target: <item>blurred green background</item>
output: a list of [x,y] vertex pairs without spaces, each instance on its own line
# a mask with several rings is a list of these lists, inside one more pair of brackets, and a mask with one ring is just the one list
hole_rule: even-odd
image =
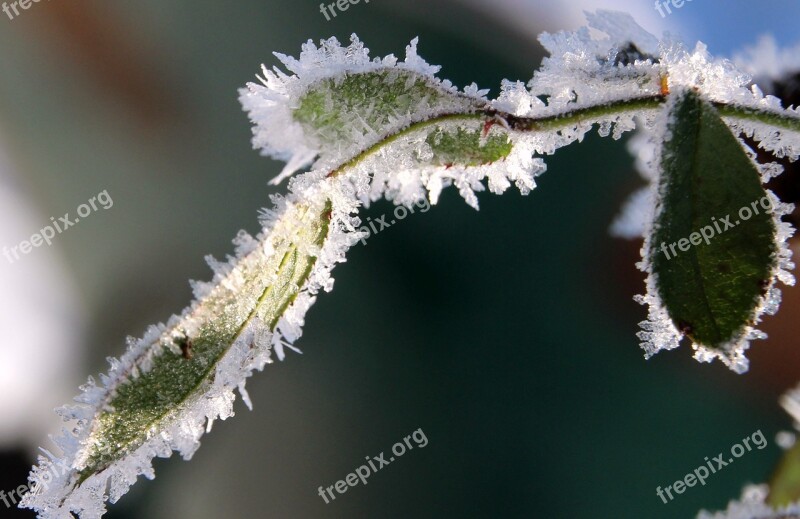
[[[686,347],[644,361],[635,334],[646,311],[631,299],[645,287],[635,266],[640,243],[612,239],[606,230],[627,194],[640,184],[623,142],[591,136],[547,159],[548,169],[533,194],[480,195],[481,211],[471,210],[451,189],[429,213],[413,215],[357,246],[335,271],[336,290],[321,296],[307,317],[301,350],[250,379],[253,413],[237,401],[237,416],[216,426],[192,461],[158,460],[156,481],[142,481],[107,514],[108,518],[325,517],[566,517],[661,518],[692,517],[700,508],[721,509],[746,483],[766,480],[780,453],[773,436],[790,425],[776,397],[800,378],[794,344],[798,306],[787,300],[780,317],[766,323],[772,338],[753,345],[751,372],[739,377],[719,364],[699,365]],[[553,31],[582,24],[575,7],[603,6],[632,11],[653,11],[651,2],[586,2],[558,7],[548,2],[505,2],[494,16],[478,2],[361,2],[327,23],[315,3],[284,0],[119,2],[53,0],[36,4],[13,21],[0,17],[0,143],[10,159],[2,180],[23,192],[39,217],[0,244],[11,246],[106,188],[115,204],[59,236],[53,246],[30,253],[62,265],[75,289],[69,295],[85,317],[74,355],[87,360],[67,376],[73,389],[89,374],[106,370],[104,357],[123,353],[125,335],[140,335],[145,326],[180,310],[192,298],[187,279],[210,279],[203,255],[225,256],[238,229],[257,232],[257,210],[286,186],[266,186],[282,166],[250,149],[250,125],[237,100],[237,89],[254,78],[262,62],[275,66],[272,50],[297,56],[301,42],[335,35],[343,42],[355,31],[375,55],[402,54],[411,37],[420,36],[420,55],[443,66],[442,75],[461,87],[473,81],[495,94],[502,78],[528,80],[543,55],[531,29]],[[711,52],[731,53],[730,34],[708,17],[714,8],[739,28],[738,46],[748,45],[769,24],[743,4],[717,0],[686,5],[663,25],[712,42]],[[665,505],[654,493],[760,428],[770,442]],[[412,451],[327,505],[317,494],[318,486],[329,486],[420,427],[429,445]],[[5,441],[0,458],[2,490],[24,484],[35,445],[44,443],[44,430]],[[798,6],[788,1],[764,5],[784,10],[774,14],[779,40],[787,39],[782,20],[798,18]],[[393,209],[379,202],[363,215],[375,218]],[[15,294],[3,290],[3,309],[13,311]],[[0,517],[33,517],[29,514],[0,507]],[[9,276],[23,276],[17,265],[0,264]],[[25,342],[0,345],[26,355]],[[50,406],[33,402],[31,412],[49,412]]]

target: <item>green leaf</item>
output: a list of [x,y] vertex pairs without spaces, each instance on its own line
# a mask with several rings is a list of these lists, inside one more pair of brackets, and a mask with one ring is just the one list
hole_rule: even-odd
[[769,495],[767,501],[773,508],[779,508],[795,502],[800,501],[800,441],[784,453],[778,466],[769,483]]
[[[191,321],[197,330],[192,336],[164,334],[153,348],[160,351],[149,357],[150,351],[136,362],[138,374],[116,387],[103,409],[96,417],[87,442],[88,448],[83,456],[85,460],[75,478],[77,485],[130,453],[159,431],[186,405],[203,396],[213,382],[215,367],[251,322],[257,317],[271,332],[306,281],[317,258],[308,248],[321,247],[327,235],[331,205],[328,201],[322,208],[313,209],[303,206],[293,207],[277,225],[289,225],[293,239],[282,237],[285,233],[272,231],[270,248],[262,243],[237,263],[235,277],[241,281],[221,283],[182,321]],[[140,365],[145,362],[149,364],[147,370]]]
[[433,156],[429,163],[436,165],[448,165],[475,166],[492,163],[508,156],[512,150],[513,145],[507,133],[492,133],[482,138],[483,131],[479,129],[472,131],[458,126],[454,131],[448,131],[442,128],[437,128],[427,135],[426,142],[431,148]]
[[323,146],[342,147],[352,143],[361,143],[363,138],[372,135],[384,136],[407,125],[437,114],[450,113],[472,113],[484,108],[485,102],[447,88],[434,78],[410,70],[398,68],[389,68],[364,72],[348,72],[342,76],[322,79],[312,83],[300,97],[292,117],[302,125],[307,133],[316,137]]
[[661,157],[660,199],[653,233],[650,239],[649,260],[656,278],[657,291],[674,325],[697,345],[719,351],[742,339],[748,327],[753,324],[776,265],[776,226],[767,194],[762,186],[759,171],[711,104],[690,90],[680,93],[671,110],[666,142]]

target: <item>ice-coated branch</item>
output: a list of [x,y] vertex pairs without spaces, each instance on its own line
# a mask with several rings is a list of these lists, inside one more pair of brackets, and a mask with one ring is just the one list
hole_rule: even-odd
[[276,199],[276,210],[264,216],[264,233],[255,239],[241,232],[236,241],[236,256],[224,263],[208,260],[216,274],[212,283],[194,283],[197,302],[165,324],[150,328],[142,339],[130,342],[129,351],[118,361],[112,360],[110,374],[101,376],[100,386],[91,380],[77,400],[80,404],[60,411],[66,420],[77,420],[75,431],[65,431],[57,441],[66,461],[43,458],[31,477],[33,488],[23,504],[39,511],[43,517],[69,517],[72,511],[84,517],[100,517],[104,511],[103,500],[117,501],[141,473],[153,477],[151,461],[154,456],[167,456],[176,449],[188,460],[199,445],[199,438],[215,419],[232,416],[233,390],[237,388],[250,406],[244,386],[246,377],[269,362],[272,349],[282,358],[284,348],[299,337],[304,314],[320,289],[330,289],[329,271],[336,262],[343,259],[339,252],[358,236],[352,233],[351,207],[330,183],[322,180],[314,193],[306,193],[301,204],[296,196]]
[[[588,122],[592,124],[605,118],[657,109],[666,101],[668,93],[645,97],[629,99],[571,110],[567,110],[560,114],[540,117],[521,117],[489,108],[476,113],[464,114],[445,114],[436,116],[414,123],[374,144],[330,171],[329,175],[334,176],[355,166],[380,149],[407,135],[428,128],[433,128],[447,122],[482,122],[485,127],[497,124],[510,132],[538,132],[557,131]],[[753,122],[800,133],[800,114],[741,106],[717,102],[713,104],[722,116],[729,117],[732,121]]]
[[[732,174],[747,177],[748,194],[761,195],[761,180],[777,171],[755,163],[736,137],[745,133],[779,156],[797,157],[800,146],[800,115],[760,92],[729,62],[712,58],[701,44],[689,52],[679,43],[654,39],[623,13],[588,14],[591,27],[609,36],[597,40],[586,27],[575,33],[544,34],[540,40],[551,53],[529,83],[503,81],[499,97],[491,101],[475,84],[458,90],[417,54],[417,40],[412,41],[402,62],[392,55],[375,59],[354,35],[348,47],[333,39],[304,45],[299,59],[278,55],[287,70],[264,68],[260,81],[240,90],[240,99],[254,126],[253,146],[287,164],[274,183],[291,176],[286,197],[273,196],[273,206],[263,212],[263,230],[255,239],[243,233],[236,239],[236,254],[224,263],[209,261],[215,273],[211,283],[194,283],[196,301],[165,324],[151,327],[142,339],[129,341],[128,351],[97,384],[91,379],[74,406],[60,410],[69,425],[56,440],[61,453],[44,455],[31,475],[32,489],[22,504],[39,512],[42,518],[101,517],[107,501],[116,502],[140,475],[153,478],[152,458],[178,452],[188,460],[213,422],[230,416],[237,387],[249,407],[244,381],[271,361],[272,350],[280,360],[301,334],[305,315],[320,290],[332,290],[331,269],[361,237],[357,209],[381,198],[409,206],[427,197],[435,204],[443,188],[453,185],[470,206],[478,207],[477,191],[505,192],[513,183],[523,195],[535,188],[535,177],[546,169],[542,158],[598,129],[599,135],[617,138],[638,126],[665,153],[649,162],[652,181],[648,208],[650,233],[670,237],[692,232],[698,212],[679,203],[696,180],[718,182],[727,169],[716,164],[708,143],[725,145]],[[733,258],[720,277],[714,258],[665,264],[656,262],[652,240],[646,241],[644,268],[648,273],[649,319],[640,335],[647,354],[675,346],[684,336],[692,340],[705,361],[717,356],[739,371],[746,366],[740,358],[762,312],[777,309],[776,278],[790,283],[787,238],[792,232],[778,220],[787,207],[776,204],[756,232],[762,254],[737,262],[748,237],[731,230]],[[711,300],[688,306],[706,282],[725,286],[745,270],[749,276],[734,310]],[[729,191],[711,186],[702,194],[714,210],[724,210]],[[692,278],[694,292],[676,298],[661,280],[668,277],[673,287],[686,287],[685,279]],[[683,161],[681,150],[704,159]]]

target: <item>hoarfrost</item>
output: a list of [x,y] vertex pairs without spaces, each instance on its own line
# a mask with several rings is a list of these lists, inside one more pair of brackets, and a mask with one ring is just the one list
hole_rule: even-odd
[[[486,90],[479,90],[475,84],[468,86],[462,94],[448,81],[443,81],[435,77],[440,67],[429,64],[416,53],[418,40],[414,39],[406,49],[405,61],[400,61],[392,54],[382,58],[370,59],[369,51],[354,33],[349,46],[343,47],[336,38],[321,41],[319,47],[310,40],[303,46],[299,59],[274,53],[292,75],[288,75],[276,67],[272,71],[262,66],[261,84],[250,83],[240,91],[240,100],[254,125],[253,146],[262,149],[262,153],[287,162],[282,172],[272,183],[277,183],[302,168],[313,164],[313,169],[331,169],[387,136],[393,134],[413,123],[437,113],[460,113],[474,110],[486,104]],[[366,124],[364,114],[373,115],[371,107],[363,107],[364,111],[353,110],[343,111],[339,130],[352,129],[345,139],[340,133],[335,142],[326,142],[308,131],[296,119],[293,113],[303,95],[324,80],[340,82],[349,74],[379,71],[405,71],[409,73],[408,81],[419,78],[439,95],[433,99],[423,98],[413,100],[404,110],[388,114],[379,114],[381,119],[390,122],[379,128]]]
[[[641,252],[643,260],[636,265],[640,270],[646,273],[646,294],[635,298],[638,303],[649,306],[648,319],[640,324],[642,331],[638,333],[646,359],[663,350],[669,350],[677,347],[685,334],[675,326],[657,291],[658,280],[649,261],[650,251],[655,245],[651,243],[656,219],[655,201],[660,200],[659,185],[661,146],[670,139],[667,114],[672,111],[665,110],[654,125],[649,125],[632,143],[638,153],[637,160],[641,173],[651,181],[648,191],[636,193],[637,198],[628,203],[623,214],[612,227],[618,234],[630,236],[638,235],[640,230],[645,239]],[[794,285],[794,277],[790,272],[794,267],[787,241],[795,231],[789,224],[780,220],[782,216],[792,212],[794,205],[781,203],[771,191],[766,190],[771,202],[773,222],[777,231],[776,238],[777,249],[775,265],[764,294],[759,301],[754,314],[753,325],[744,326],[739,335],[714,349],[693,343],[694,358],[700,362],[710,362],[717,358],[735,373],[745,373],[750,365],[744,354],[752,340],[763,339],[767,336],[753,326],[759,323],[763,314],[773,315],[777,310],[780,302],[781,294],[776,285],[778,281],[788,285]],[[638,227],[631,221],[636,217],[636,213],[647,216],[643,228]],[[668,107],[674,101],[667,101]],[[651,203],[648,209],[645,203]]]
[[[558,113],[565,110],[608,103],[613,101],[657,95],[660,91],[660,79],[661,68],[650,55],[658,50],[658,40],[643,29],[626,13],[602,10],[595,13],[586,13],[589,25],[574,32],[543,33],[538,39],[550,55],[543,60],[541,68],[537,70],[529,84],[531,95],[547,97],[547,113]],[[617,62],[617,56],[632,42],[640,52],[641,59],[634,59],[629,63]],[[591,29],[605,34],[606,38],[593,38]]]
[[[752,81],[751,76],[730,60],[712,57],[703,43],[699,42],[689,51],[683,43],[666,38],[660,42],[656,58],[659,77],[664,79],[672,91],[690,88],[702,94],[708,101],[729,104],[787,117],[796,117],[799,112],[795,108],[784,109],[777,98],[764,94]],[[640,125],[639,132],[629,141],[629,147],[636,160],[636,168],[651,187],[636,192],[624,205],[621,213],[612,224],[610,230],[613,235],[628,238],[650,236],[655,215],[653,210],[659,197],[657,190],[659,170],[659,145],[667,139],[664,110],[656,123]],[[649,305],[648,321],[642,323],[643,331],[639,333],[646,358],[660,350],[675,348],[683,335],[672,323],[655,290],[657,282],[645,259],[637,266],[648,274],[646,295],[637,297],[638,302]],[[782,157],[796,160],[800,154],[800,133],[787,127],[779,127],[740,116],[724,116],[723,120],[735,136],[744,135],[755,140],[759,147]],[[781,204],[773,194],[769,193],[773,203],[778,246],[777,263],[765,295],[757,309],[755,324],[763,313],[774,314],[780,302],[780,291],[775,285],[776,281],[793,285],[791,254],[786,241],[794,232],[789,224],[780,220],[794,208],[788,204]],[[747,370],[748,364],[744,354],[751,340],[765,338],[764,334],[752,327],[746,327],[740,335],[717,351],[694,345],[696,359],[705,363],[717,358],[739,374]],[[767,64],[770,74],[777,74],[776,62],[785,58],[790,62],[798,61],[762,43],[760,50],[751,52],[755,56],[771,52],[773,57]],[[782,169],[777,163],[757,165],[764,182],[780,174]],[[643,250],[643,258],[651,245],[646,238]],[[746,152],[754,159],[754,153],[740,140]],[[586,53],[598,49],[585,44]],[[561,39],[572,43],[574,37]]]
[[[190,459],[199,446],[200,437],[211,428],[215,419],[223,420],[233,415],[234,389],[239,391],[248,407],[252,406],[245,388],[245,381],[252,373],[271,362],[271,349],[282,359],[282,348],[290,345],[300,337],[304,316],[318,291],[330,289],[329,273],[335,264],[344,260],[344,253],[359,237],[353,230],[353,215],[358,205],[356,199],[342,194],[348,190],[335,186],[345,180],[331,179],[317,183],[313,192],[305,185],[302,202],[330,200],[332,204],[329,235],[320,251],[316,250],[317,260],[310,276],[273,331],[257,318],[247,320],[242,332],[215,366],[211,385],[155,426],[141,445],[123,455],[114,463],[77,484],[78,473],[86,464],[89,453],[98,439],[93,437],[93,420],[108,406],[117,388],[149,370],[157,356],[162,354],[175,336],[197,333],[204,319],[199,301],[194,303],[179,316],[174,316],[165,324],[150,327],[140,340],[129,340],[129,349],[120,360],[112,359],[110,372],[102,377],[99,386],[92,378],[82,388],[83,392],[75,399],[78,404],[60,409],[62,419],[78,423],[73,430],[64,429],[60,437],[54,439],[61,451],[60,458],[45,452],[30,477],[32,491],[24,498],[23,506],[37,510],[42,518],[69,518],[73,512],[84,518],[100,517],[105,511],[104,501],[114,502],[127,492],[138,476],[153,477],[152,458],[169,456],[176,450],[185,459]],[[269,243],[284,239],[297,240],[296,221],[285,217],[300,201],[300,196],[292,192],[286,197],[281,197],[273,210],[265,212],[263,232],[254,239],[243,233],[236,238],[236,255],[226,262],[208,261],[215,273],[209,289],[202,289],[207,297],[214,297],[213,291],[222,286],[235,291],[243,282],[243,272],[258,258],[272,253]],[[298,247],[313,250],[313,243],[300,243]]]
[[[665,136],[654,110],[632,109],[562,120],[569,112],[632,99],[654,99],[663,94],[665,77],[671,85],[697,89],[710,99],[779,112],[781,107],[755,89],[746,89],[747,76],[724,60],[712,60],[701,44],[689,53],[678,43],[656,40],[623,13],[604,11],[587,15],[591,26],[572,33],[545,34],[540,39],[551,55],[529,83],[503,81],[498,99],[490,102],[474,83],[460,92],[448,81],[434,77],[439,69],[418,56],[415,38],[407,48],[404,62],[392,55],[374,59],[354,34],[345,48],[334,38],[304,45],[298,59],[276,53],[288,72],[264,68],[261,84],[249,83],[239,97],[254,126],[253,144],[265,154],[288,162],[275,183],[308,166],[311,171],[291,177],[286,196],[272,196],[272,206],[260,213],[262,232],[254,238],[242,232],[235,241],[236,253],[224,261],[208,260],[214,274],[212,281],[191,283],[197,300],[164,324],[150,327],[140,340],[130,339],[128,350],[97,383],[91,378],[74,404],[59,411],[64,420],[78,424],[54,440],[62,451],[60,457],[45,452],[31,475],[32,490],[22,504],[39,511],[42,518],[101,517],[106,501],[117,501],[140,475],[153,478],[152,459],[178,453],[188,460],[198,448],[200,438],[215,422],[232,416],[236,389],[250,408],[245,382],[253,372],[272,362],[272,350],[280,360],[301,336],[305,315],[320,291],[333,289],[332,267],[345,260],[345,252],[360,239],[358,209],[382,198],[408,207],[427,197],[435,204],[443,188],[453,185],[471,206],[478,208],[477,193],[486,188],[499,195],[513,184],[525,195],[536,187],[535,178],[547,169],[541,157],[580,139],[597,124],[601,135],[617,138],[634,127],[637,117],[650,129],[649,138]],[[78,476],[98,439],[93,437],[94,421],[108,406],[117,389],[149,372],[160,355],[175,348],[176,338],[197,335],[205,322],[202,305],[221,290],[240,291],[248,268],[275,254],[281,243],[293,243],[300,252],[318,258],[295,298],[272,327],[252,313],[215,367],[207,387],[148,431],[147,440],[79,483]],[[389,81],[403,76],[409,84],[421,84],[431,96],[411,100],[403,110],[377,115],[368,103],[352,113],[342,110],[341,140],[328,141],[324,133],[309,132],[293,115],[302,97],[327,80],[336,88],[350,75],[378,71]],[[511,151],[496,162],[434,165],[429,129],[445,132],[467,131],[480,134],[481,146],[492,138],[507,136]],[[652,275],[648,277],[648,294],[638,299],[650,305],[650,320],[640,333],[647,355],[677,346],[681,337],[658,302]],[[317,207],[324,201],[331,203],[329,230],[321,247],[302,236],[303,219],[294,212],[301,206]],[[787,156],[797,157],[796,135],[763,128],[751,122],[731,119],[729,124],[751,134]],[[724,360],[736,370],[747,368],[741,352],[758,333],[752,329]],[[554,123],[546,129],[517,131],[508,124],[512,117]],[[790,265],[788,248],[783,247],[778,277],[786,282]],[[764,311],[775,307],[779,294],[771,285]],[[698,359],[707,360],[710,352],[697,350]],[[642,154],[640,161],[652,165],[652,157]],[[781,227],[782,239],[792,233],[788,227]],[[653,196],[638,195],[652,205]],[[777,205],[776,216],[788,207]],[[606,38],[593,38],[599,30]],[[619,228],[631,229],[631,222]]]

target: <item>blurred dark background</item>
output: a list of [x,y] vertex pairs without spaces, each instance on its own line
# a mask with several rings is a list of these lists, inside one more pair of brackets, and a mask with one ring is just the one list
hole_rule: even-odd
[[[720,364],[700,365],[686,346],[645,362],[635,334],[646,312],[631,297],[643,291],[642,275],[635,268],[641,243],[610,238],[607,228],[626,196],[641,184],[623,142],[591,136],[547,159],[548,170],[531,196],[482,194],[478,213],[448,190],[433,211],[413,215],[355,247],[335,271],[336,289],[320,298],[307,317],[301,350],[249,380],[254,412],[237,402],[237,417],[217,424],[192,461],[157,460],[155,482],[142,481],[107,514],[108,518],[325,517],[692,517],[700,508],[721,509],[747,482],[765,482],[780,453],[773,436],[791,425],[776,399],[800,378],[796,347],[800,293],[787,287],[782,312],[764,322],[771,339],[753,344],[750,372],[738,377]],[[266,186],[282,166],[250,149],[250,126],[237,101],[237,88],[252,80],[262,62],[275,66],[272,50],[296,56],[305,40],[357,33],[375,55],[400,55],[412,37],[420,36],[420,53],[460,87],[474,81],[496,94],[501,78],[528,80],[544,54],[534,35],[583,25],[581,8],[609,7],[632,12],[652,31],[666,29],[709,42],[712,53],[730,55],[769,30],[784,44],[795,42],[790,22],[800,15],[796,2],[765,1],[754,7],[718,0],[690,3],[662,20],[649,2],[583,1],[565,7],[542,1],[513,2],[376,0],[355,5],[328,23],[315,3],[284,0],[121,2],[55,0],[35,4],[12,21],[0,14],[0,186],[8,203],[0,204],[0,246],[17,244],[57,217],[106,189],[115,203],[13,264],[0,259],[1,302],[0,381],[0,488],[9,491],[24,483],[36,450],[57,427],[49,409],[70,399],[87,375],[106,370],[105,356],[122,354],[125,338],[181,309],[192,298],[187,279],[209,279],[203,255],[225,256],[238,229],[257,232],[257,210],[286,186]],[[770,442],[665,505],[654,493],[760,428]],[[316,493],[420,427],[430,440],[327,505]],[[0,517],[34,517],[1,504]],[[374,218],[393,209],[380,202],[364,214]]]

